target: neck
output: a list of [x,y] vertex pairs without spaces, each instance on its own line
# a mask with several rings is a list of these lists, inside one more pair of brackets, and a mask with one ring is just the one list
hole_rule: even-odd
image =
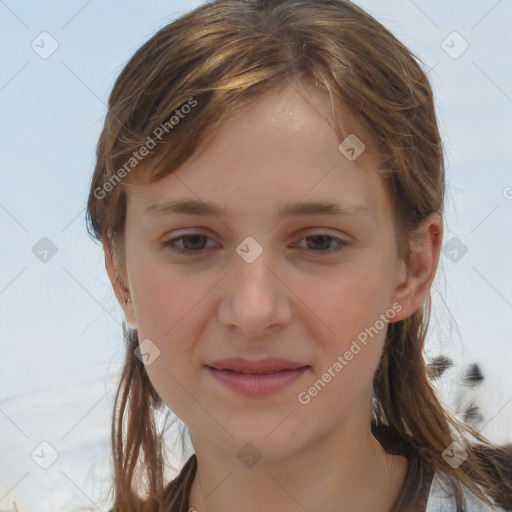
[[244,467],[238,459],[194,434],[193,440],[198,466],[189,497],[189,508],[198,512],[260,512],[262,508],[290,512],[342,512],[348,511],[389,512],[403,487],[407,471],[407,459],[402,456],[388,454],[372,434],[369,423],[366,430],[357,425],[347,426],[284,458],[276,459],[263,457],[253,467]]

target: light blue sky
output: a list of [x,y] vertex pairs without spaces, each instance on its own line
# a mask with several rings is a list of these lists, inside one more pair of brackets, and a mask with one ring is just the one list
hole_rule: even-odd
[[[0,223],[3,235],[0,278],[0,309],[3,340],[0,346],[0,399],[24,392],[85,382],[116,370],[123,354],[121,314],[104,269],[102,252],[86,234],[84,213],[96,145],[106,109],[106,100],[117,75],[135,50],[160,28],[193,6],[192,2],[160,1],[28,1],[0,0],[0,37],[3,50],[0,83],[2,185],[0,189]],[[512,6],[510,2],[483,1],[462,3],[457,1],[366,1],[355,1],[382,22],[432,69],[430,73],[446,150],[448,190],[445,242],[456,236],[469,250],[457,263],[443,255],[440,262],[447,279],[436,281],[432,327],[430,349],[435,356],[434,341],[444,342],[444,349],[462,362],[479,358],[485,371],[505,375],[512,359],[512,187],[512,144],[512,67],[510,62]],[[30,47],[33,40],[45,30],[58,42],[58,49],[45,60]],[[455,30],[470,44],[466,51],[454,60],[440,45]],[[59,251],[46,263],[40,262],[31,249],[42,237],[48,237]],[[512,399],[512,376],[495,384]],[[461,48],[461,41],[454,38],[452,53]]]

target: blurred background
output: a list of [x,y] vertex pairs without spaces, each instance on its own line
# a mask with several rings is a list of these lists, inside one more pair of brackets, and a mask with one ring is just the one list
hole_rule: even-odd
[[[3,334],[0,349],[0,512],[108,510],[110,420],[116,381],[124,353],[121,324],[123,317],[106,274],[101,247],[91,240],[85,229],[85,208],[95,157],[95,147],[105,116],[107,99],[116,77],[133,53],[161,27],[204,2],[157,0],[151,2],[82,0],[52,1],[0,0],[0,40],[2,48],[0,75],[1,145],[0,225],[3,238],[0,271],[0,323]],[[433,309],[425,357],[430,360],[443,353],[453,363],[436,383],[447,406],[496,443],[512,443],[512,258],[512,67],[510,63],[512,4],[505,1],[485,0],[465,3],[443,0],[355,1],[387,27],[422,60],[434,90],[439,123],[446,150],[447,178],[446,225],[439,271],[432,292]],[[176,451],[174,462],[177,468],[188,455]]]

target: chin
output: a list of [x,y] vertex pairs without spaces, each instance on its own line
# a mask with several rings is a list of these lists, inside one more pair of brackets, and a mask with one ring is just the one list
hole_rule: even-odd
[[278,415],[268,415],[262,419],[261,414],[257,419],[245,418],[232,418],[229,424],[225,424],[225,428],[233,436],[225,435],[222,443],[228,451],[238,458],[247,456],[253,459],[261,459],[269,462],[276,461],[286,458],[299,448],[306,440],[301,438],[304,434],[304,430],[298,425],[293,424],[291,418],[285,419],[286,415],[280,414]]

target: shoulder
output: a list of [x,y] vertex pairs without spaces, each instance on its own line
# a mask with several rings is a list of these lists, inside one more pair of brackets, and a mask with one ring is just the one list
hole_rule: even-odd
[[[429,494],[425,512],[456,512],[457,510],[454,497],[448,492],[437,475],[435,475],[433,479],[431,489]],[[466,488],[465,487],[464,495],[466,499],[466,507],[465,512],[510,512],[504,509],[496,507],[491,507],[486,504]]]

